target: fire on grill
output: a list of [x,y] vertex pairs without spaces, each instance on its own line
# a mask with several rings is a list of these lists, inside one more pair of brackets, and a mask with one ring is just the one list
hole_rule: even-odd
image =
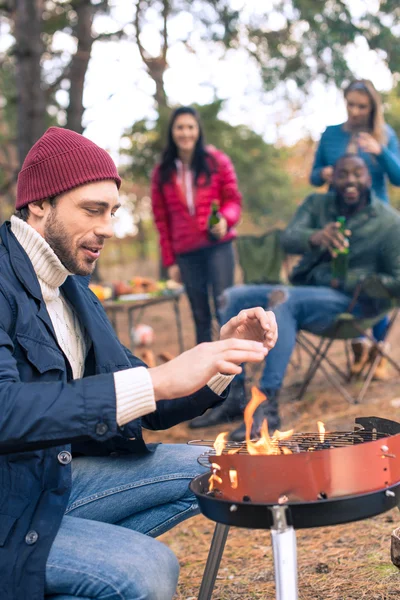
[[374,417],[356,418],[354,431],[327,432],[321,422],[316,433],[275,432],[269,437],[267,423],[263,426],[260,440],[250,440],[251,420],[255,409],[265,398],[255,389],[245,417],[247,435],[245,443],[228,442],[226,433],[219,436],[214,444],[207,442],[191,442],[201,445],[216,446],[198,460],[211,464],[211,479],[207,472],[193,479],[189,486],[196,496],[203,514],[217,523],[199,594],[199,600],[210,600],[229,527],[234,526],[271,530],[276,588],[276,599],[281,600],[298,600],[295,529],[340,524],[372,517],[400,505],[400,423]]
[[296,433],[292,430],[283,432],[276,431],[271,437],[268,433],[268,425],[266,420],[262,427],[260,439],[251,441],[250,436],[253,415],[257,406],[266,399],[257,388],[253,388],[252,397],[245,411],[246,441],[242,443],[229,442],[225,433],[219,435],[214,444],[214,451],[207,456],[211,466],[211,476],[209,480],[209,490],[214,497],[236,502],[275,504],[310,502],[356,495],[384,489],[400,481],[400,449],[400,434],[391,436],[374,428],[370,430],[359,427],[352,431],[326,432],[322,422],[318,422],[318,432]]

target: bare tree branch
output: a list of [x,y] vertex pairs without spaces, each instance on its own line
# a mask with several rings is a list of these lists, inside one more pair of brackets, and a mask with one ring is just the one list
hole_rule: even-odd
[[163,77],[168,65],[166,60],[168,49],[167,22],[169,13],[170,4],[168,0],[164,0],[163,9],[163,43],[161,55],[153,57],[148,54],[141,43],[140,37],[141,29],[140,21],[141,11],[141,0],[137,0],[136,6],[135,23],[135,30],[136,42],[142,59],[147,69],[150,76],[156,84],[156,91],[154,96],[159,108],[163,108],[167,107],[167,98],[164,86]]
[[136,41],[139,51],[139,52],[144,63],[147,65],[147,61],[149,57],[147,56],[143,46],[142,46],[140,38],[140,31],[141,33],[140,24],[140,17],[141,9],[140,5],[142,0],[138,0],[136,4],[135,23],[135,27]]
[[163,7],[162,15],[163,17],[163,41],[162,56],[164,60],[165,64],[166,62],[168,47],[168,40],[167,23],[170,10],[170,1],[168,0],[164,0]]
[[116,39],[120,40],[126,37],[128,37],[125,31],[124,30],[126,26],[126,25],[120,29],[114,32],[105,33],[97,34],[99,35],[93,37],[93,42],[98,41],[106,41]]
[[62,71],[60,75],[56,78],[54,82],[46,87],[45,91],[47,96],[48,97],[57,90],[61,82],[65,79],[69,79],[70,70],[71,66],[72,58],[71,60],[65,67]]
[[93,43],[92,30],[92,26],[95,10],[90,0],[81,0],[75,7],[77,18],[76,33],[78,40],[77,50],[71,61],[69,71],[69,76],[71,84],[69,92],[69,104],[67,110],[67,127],[79,133],[83,132],[82,119],[84,110],[83,103],[83,93],[85,77],[89,62]]

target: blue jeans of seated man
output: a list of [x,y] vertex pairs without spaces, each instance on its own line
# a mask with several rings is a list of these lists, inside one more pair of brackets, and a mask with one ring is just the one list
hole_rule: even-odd
[[117,457],[84,457],[74,458],[72,464],[72,490],[69,505],[49,555],[46,568],[46,600],[171,600],[175,592],[179,573],[178,561],[170,549],[153,538],[199,512],[195,497],[188,488],[191,479],[206,470],[196,462],[202,449],[181,444],[163,445],[158,446],[155,452],[143,455],[125,455]]
[[221,316],[219,308],[219,297],[226,288],[233,286],[234,280],[234,255],[232,242],[230,241],[203,248],[177,256],[177,262],[181,271],[181,275],[190,303],[196,330],[196,344],[212,341],[212,318],[209,297],[210,288],[218,321],[221,325]]
[[[306,286],[295,286],[291,287],[259,284],[236,286],[225,290],[222,298],[223,306],[223,319],[224,323],[244,309],[260,306],[268,308],[272,291],[282,290],[284,301],[272,308],[276,317],[278,328],[278,338],[275,348],[268,354],[263,372],[260,381],[260,388],[268,392],[280,389],[293,350],[296,342],[296,334],[298,330],[305,330],[318,335],[333,323],[337,315],[346,311],[351,301],[350,297],[341,292],[328,287]],[[352,313],[358,317],[365,317],[380,313],[376,303],[366,304],[357,303]],[[235,377],[245,377],[244,374]]]

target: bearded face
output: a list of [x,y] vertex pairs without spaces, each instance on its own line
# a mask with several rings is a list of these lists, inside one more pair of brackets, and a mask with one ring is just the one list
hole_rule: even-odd
[[65,193],[46,205],[46,215],[41,233],[65,267],[73,274],[82,275],[90,275],[93,271],[97,260],[104,245],[105,240],[113,235],[112,219],[119,206],[118,199],[118,191],[115,183],[109,180],[84,185]]

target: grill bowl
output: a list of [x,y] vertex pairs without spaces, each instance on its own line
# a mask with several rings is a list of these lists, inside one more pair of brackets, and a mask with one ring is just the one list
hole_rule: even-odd
[[[298,529],[326,526],[340,524],[360,520],[378,515],[391,509],[400,504],[400,482],[389,488],[359,495],[307,502],[285,503],[288,524]],[[277,503],[233,502],[208,492],[208,485],[209,474],[205,473],[193,479],[190,484],[190,488],[196,496],[202,513],[211,520],[231,526],[259,529],[270,529],[273,523],[271,508]]]

